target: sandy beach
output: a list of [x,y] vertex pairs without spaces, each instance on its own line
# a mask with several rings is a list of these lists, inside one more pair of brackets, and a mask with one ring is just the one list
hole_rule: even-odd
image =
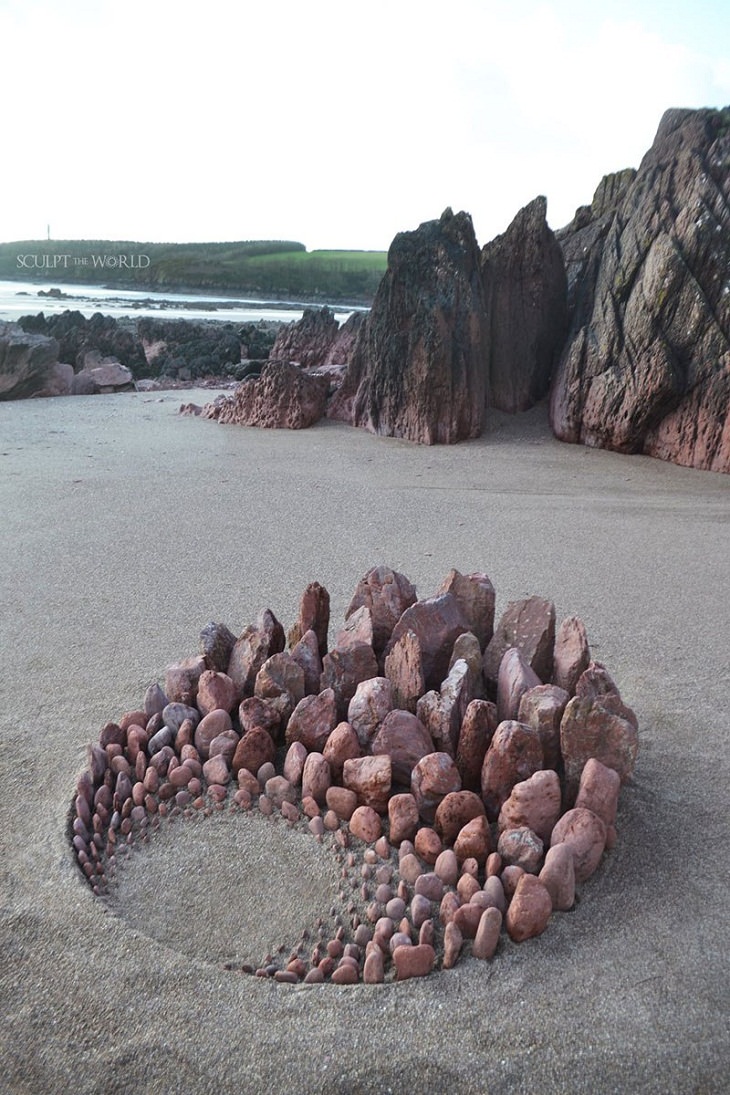
[[[454,447],[428,449],[327,423],[305,432],[258,431],[176,416],[181,399],[204,403],[212,393],[192,391],[0,403],[0,645],[5,663],[0,710],[0,1090],[15,1095],[278,1092],[371,1095],[430,1093],[721,1093],[730,1089],[730,764],[728,757],[730,590],[730,477],[557,443],[537,410],[513,419],[493,414],[483,438]],[[123,870],[112,902],[95,898],[75,865],[67,834],[67,815],[87,749],[105,722],[139,706],[147,686],[171,663],[197,651],[199,630],[212,619],[239,633],[266,606],[288,627],[308,581],[319,580],[331,593],[333,627],[341,621],[357,580],[377,562],[404,572],[427,597],[451,568],[487,571],[496,588],[498,615],[510,600],[534,593],[555,600],[559,619],[572,612],[584,619],[595,657],[607,666],[640,719],[640,752],[634,779],[621,791],[617,846],[581,891],[574,911],[554,915],[545,935],[517,946],[504,937],[492,963],[470,959],[424,980],[370,987],[282,986],[223,968],[228,956],[241,958],[329,910],[336,878],[330,853],[280,825],[229,814],[171,824]]]

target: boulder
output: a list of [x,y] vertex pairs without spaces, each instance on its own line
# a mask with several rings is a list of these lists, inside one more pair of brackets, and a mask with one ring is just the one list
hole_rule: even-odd
[[452,443],[480,435],[484,423],[487,368],[487,338],[486,315],[478,249],[470,215],[446,210],[439,220],[424,223],[415,231],[398,233],[389,249],[387,269],[356,343],[343,385],[330,404],[329,414],[377,433],[427,444]]
[[478,699],[471,701],[466,710],[459,734],[456,755],[456,764],[461,776],[463,789],[479,792],[481,788],[481,774],[484,758],[498,723],[495,705],[489,701]]
[[339,332],[339,324],[330,308],[325,306],[321,308],[309,307],[305,308],[301,319],[283,326],[279,331],[269,355],[270,359],[290,362],[306,368],[321,365],[325,363]]
[[496,820],[504,803],[510,795],[515,784],[528,778],[543,767],[543,753],[538,733],[530,727],[515,721],[508,720],[500,723],[495,732],[484,759],[481,776],[481,789],[489,820]]
[[438,588],[436,595],[451,593],[456,599],[469,626],[468,630],[475,635],[483,651],[492,636],[494,627],[495,599],[494,585],[486,574],[479,572],[462,575],[456,569],[452,569]]
[[374,738],[388,713],[394,709],[392,684],[387,678],[375,676],[359,683],[348,705],[347,720],[353,728],[363,749],[367,749]]
[[589,759],[594,758],[617,772],[622,783],[629,779],[633,771],[638,753],[638,734],[636,728],[626,719],[606,709],[600,700],[582,699],[576,696],[567,705],[561,722],[560,739],[565,772],[565,789],[567,805],[575,801],[584,767]]
[[560,746],[560,725],[569,697],[569,693],[555,685],[538,685],[523,694],[520,701],[517,721],[530,726],[538,732],[543,749],[544,767],[557,769],[561,761]]
[[536,595],[509,603],[498,623],[484,654],[484,675],[488,682],[496,689],[500,664],[508,648],[515,647],[521,651],[527,663],[542,682],[548,682],[552,679],[555,632],[555,608],[553,603]]
[[391,758],[393,782],[410,788],[412,771],[417,763],[435,749],[432,740],[427,730],[417,717],[408,711],[395,709],[386,715],[371,745],[372,755],[387,755]]
[[232,394],[205,406],[203,414],[221,423],[284,429],[303,429],[314,425],[325,413],[329,386],[327,378],[308,374],[298,367],[286,362],[271,360],[265,364],[259,377],[243,381]]
[[411,775],[411,791],[416,801],[420,815],[427,824],[432,824],[435,818],[437,807],[444,797],[451,792],[461,790],[461,779],[453,759],[448,754],[441,752],[432,752],[421,759],[415,766]]
[[384,661],[384,673],[391,683],[394,703],[397,707],[415,713],[418,701],[425,691],[425,684],[423,670],[423,660],[420,643],[417,635],[411,630],[406,630],[396,641]]
[[19,324],[0,321],[0,400],[26,397],[34,394],[50,383],[53,369],[58,361],[59,345],[57,341],[42,334],[26,333]]
[[323,667],[320,683],[322,689],[331,688],[335,694],[339,720],[347,719],[348,707],[360,683],[378,675],[378,663],[371,645],[363,643],[355,643],[343,649],[333,648],[323,659]]
[[415,588],[406,576],[386,566],[382,565],[370,569],[358,583],[346,613],[346,618],[363,606],[369,607],[373,624],[373,646],[378,656],[382,654],[391,637],[393,630],[405,611],[417,601]]
[[730,473],[730,350],[730,295],[725,291],[730,260],[730,179],[726,166],[730,148],[730,110],[669,110],[663,117],[652,146],[619,203],[602,244],[589,303],[576,319],[553,380],[550,401],[550,421],[557,438],[631,453],[642,452],[688,466]]
[[101,356],[98,351],[91,351],[85,355],[85,361],[90,360],[92,364],[85,364],[81,371],[75,374],[73,382],[73,394],[109,394],[121,391],[134,391],[134,378],[131,370],[119,362],[116,358]]
[[252,695],[257,674],[266,660],[273,655],[284,651],[285,639],[283,628],[269,609],[263,609],[259,614],[255,625],[248,626],[236,641],[231,652],[226,672],[235,685],[239,698]]
[[330,617],[330,598],[328,590],[318,582],[311,582],[306,587],[300,601],[298,617],[296,623],[291,627],[287,637],[289,646],[293,647],[302,640],[304,636],[309,630],[313,630],[317,637],[320,657],[324,657],[327,652],[328,644],[328,633]]
[[561,807],[561,791],[559,777],[554,770],[538,770],[527,780],[518,782],[512,789],[509,797],[503,804],[498,817],[498,827],[500,831],[526,827],[533,831],[544,843],[548,843],[553,829],[560,815]]
[[562,620],[557,630],[554,645],[553,683],[573,697],[578,680],[590,664],[590,651],[585,626],[582,620],[576,616],[569,616]]
[[481,262],[489,322],[489,401],[496,409],[512,413],[526,410],[547,395],[553,370],[563,346],[567,330],[567,281],[562,250],[546,220],[547,203],[545,197],[538,197],[518,213],[504,234],[497,237],[482,249]]
[[403,634],[410,630],[414,632],[420,644],[425,688],[439,690],[447,674],[454,642],[461,634],[471,630],[458,602],[451,592],[431,598],[418,601],[405,610],[395,627],[385,651],[387,657]]

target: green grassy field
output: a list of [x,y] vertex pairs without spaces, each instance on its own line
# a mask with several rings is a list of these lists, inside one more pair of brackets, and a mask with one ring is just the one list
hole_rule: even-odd
[[0,243],[0,278],[62,283],[71,282],[163,290],[190,290],[218,291],[279,299],[292,298],[311,301],[335,301],[369,303],[386,268],[386,252],[350,251],[307,251],[302,243],[291,241],[251,241],[198,244],[159,244],[124,241],[44,241]]

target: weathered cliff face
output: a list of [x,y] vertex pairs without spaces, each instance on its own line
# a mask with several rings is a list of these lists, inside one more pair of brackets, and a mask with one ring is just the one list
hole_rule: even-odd
[[333,400],[328,414],[379,434],[399,437],[421,443],[452,443],[480,435],[485,412],[487,335],[485,307],[478,248],[470,216],[447,209],[439,220],[424,223],[415,231],[397,234],[389,250],[388,267],[356,343],[345,381]]
[[585,319],[578,312],[551,389],[550,414],[552,428],[559,439],[629,452],[641,452],[695,467],[730,473],[730,110],[669,111],[664,115],[652,147],[616,209],[602,247],[591,301],[586,296]]
[[57,340],[40,334],[25,332],[18,324],[0,321],[0,400],[22,398],[39,393],[52,385],[55,374],[54,369],[58,362],[59,345]]
[[547,203],[545,197],[538,197],[518,213],[505,233],[492,240],[482,249],[481,264],[489,321],[489,403],[498,409],[511,413],[527,410],[547,394],[553,369],[564,342],[567,328],[567,283],[562,251],[546,220]]

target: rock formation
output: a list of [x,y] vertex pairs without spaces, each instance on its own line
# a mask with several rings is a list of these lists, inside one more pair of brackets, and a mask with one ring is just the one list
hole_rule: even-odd
[[574,326],[552,385],[549,419],[558,439],[633,453],[642,452],[693,467],[730,472],[730,177],[730,109],[724,110],[670,110],[664,115],[653,145],[617,206],[599,253],[588,266],[597,265],[595,289],[578,284]]
[[510,414],[528,409],[547,394],[555,362],[562,349],[567,329],[566,303],[567,285],[562,251],[546,220],[547,203],[545,197],[538,197],[518,213],[505,233],[495,238],[482,249],[481,263],[489,320],[489,404]]
[[479,435],[483,426],[486,391],[485,355],[487,351],[486,315],[477,244],[469,215],[446,210],[439,220],[424,223],[415,231],[397,234],[389,250],[388,266],[356,345],[344,383],[331,404],[330,415],[378,433],[428,444],[452,443]]
[[295,363],[305,368],[324,364],[339,333],[339,325],[332,311],[327,306],[320,308],[305,308],[302,319],[282,327],[277,336],[270,354],[270,358]]
[[0,322],[0,399],[4,400],[25,397],[39,392],[52,382],[55,367],[58,362],[59,343],[54,339],[38,334],[25,332],[17,323]]
[[325,414],[329,383],[326,377],[312,376],[296,366],[285,362],[270,361],[265,365],[259,378],[241,382],[232,395],[223,397],[205,407],[203,413],[206,417],[217,419],[220,423],[275,428],[302,429],[312,425]]

